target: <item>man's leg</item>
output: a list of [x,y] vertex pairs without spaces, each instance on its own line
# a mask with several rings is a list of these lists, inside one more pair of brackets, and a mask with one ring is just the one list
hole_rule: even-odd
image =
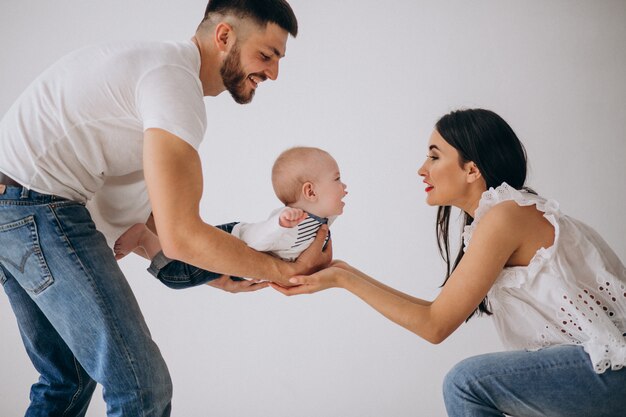
[[10,274],[5,274],[0,268],[0,277],[18,322],[19,330],[28,355],[36,369],[40,374],[40,378],[31,388],[30,405],[26,413],[26,417],[47,416],[83,417],[86,412],[96,384],[87,374],[64,342],[41,311],[24,290]]
[[449,372],[444,381],[444,398],[449,416],[456,417],[501,416],[506,415],[532,417],[538,416],[565,417],[614,417],[623,414],[626,409],[626,368],[616,371],[607,370],[604,374],[596,374],[587,355],[581,346],[566,345],[547,348],[532,352],[524,351],[505,352],[482,355],[466,359],[458,364]]
[[109,416],[168,416],[170,412],[171,394],[171,381],[165,364],[157,347],[153,341],[132,292],[103,237],[96,229],[84,205],[66,202],[32,205],[46,198],[39,196],[35,199],[24,199],[13,207],[4,200],[0,208],[0,244],[3,248],[2,266],[26,291],[64,341],[90,377],[102,385]]

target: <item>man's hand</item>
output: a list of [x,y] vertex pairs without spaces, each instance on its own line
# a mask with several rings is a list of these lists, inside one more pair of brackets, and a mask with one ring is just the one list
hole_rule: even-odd
[[338,286],[338,280],[341,275],[347,276],[352,273],[342,268],[332,266],[330,267],[319,271],[311,275],[305,276],[297,276],[290,279],[290,283],[296,286],[286,287],[273,283],[269,284],[272,288],[281,293],[288,296],[306,294],[312,294],[324,290]]
[[290,207],[286,207],[280,214],[279,219],[279,226],[286,228],[292,228],[296,226],[301,222],[307,218],[308,214],[304,210]]
[[301,253],[297,260],[290,264],[292,268],[289,272],[290,276],[286,277],[285,283],[279,281],[279,284],[289,286],[294,285],[288,283],[289,278],[296,275],[309,275],[329,266],[332,260],[332,239],[330,239],[324,249],[324,244],[328,234],[328,225],[322,225],[318,231],[315,239],[307,249]]
[[269,283],[266,281],[253,280],[249,280],[245,279],[240,281],[235,281],[231,280],[229,276],[224,275],[219,278],[209,282],[205,284],[231,293],[250,292],[257,291],[264,288],[268,287]]
[[330,266],[315,273],[309,276],[294,276],[289,281],[292,286],[286,287],[276,283],[270,282],[269,286],[287,296],[303,294],[309,294],[329,288],[338,286],[337,277],[343,276],[347,273],[356,274],[361,274],[358,270],[342,260],[332,260]]

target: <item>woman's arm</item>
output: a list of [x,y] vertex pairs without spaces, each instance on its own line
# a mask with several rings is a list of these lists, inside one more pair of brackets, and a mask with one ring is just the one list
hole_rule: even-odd
[[428,306],[433,302],[414,297],[412,296],[388,286],[376,280],[372,277],[366,274],[354,267],[343,261],[337,260],[330,265],[338,268],[346,270],[356,275],[360,278],[380,288],[397,296],[405,299],[417,304]]
[[332,287],[343,288],[353,293],[389,319],[433,343],[440,343],[462,324],[484,298],[510,257],[521,244],[524,234],[524,220],[518,210],[508,204],[495,207],[486,214],[474,232],[471,244],[463,258],[435,300],[431,302],[412,297],[383,284],[342,262],[309,276],[294,277],[291,282],[300,286],[289,288],[273,287],[286,295],[312,293]]

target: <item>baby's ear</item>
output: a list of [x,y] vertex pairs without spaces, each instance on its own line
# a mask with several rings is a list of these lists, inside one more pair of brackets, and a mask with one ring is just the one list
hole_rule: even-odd
[[310,182],[305,182],[302,187],[302,194],[304,198],[308,201],[315,201],[317,198],[314,187],[314,184]]

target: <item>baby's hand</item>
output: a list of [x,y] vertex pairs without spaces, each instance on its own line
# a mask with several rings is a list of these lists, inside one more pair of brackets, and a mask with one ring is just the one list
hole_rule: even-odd
[[305,219],[306,219],[308,215],[305,211],[296,208],[286,207],[281,213],[279,217],[279,222],[280,226],[287,228],[292,228],[296,226]]

